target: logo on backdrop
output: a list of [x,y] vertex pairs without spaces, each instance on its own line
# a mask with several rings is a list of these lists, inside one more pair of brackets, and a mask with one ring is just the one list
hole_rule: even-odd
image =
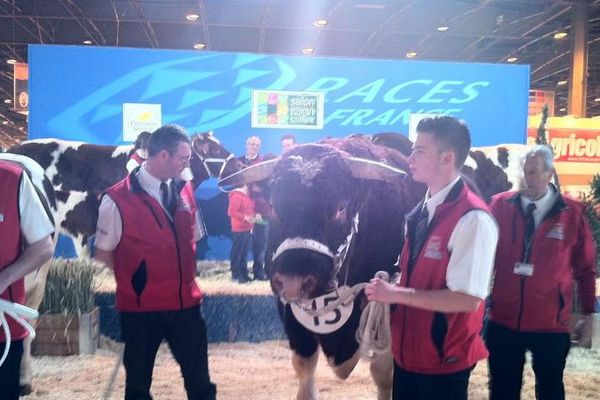
[[161,108],[161,104],[123,103],[123,141],[129,142],[133,142],[142,131],[152,132],[160,127],[162,119]]
[[309,92],[254,90],[252,98],[252,112],[251,119],[253,128],[271,128],[294,129],[323,129],[324,101],[324,92]]

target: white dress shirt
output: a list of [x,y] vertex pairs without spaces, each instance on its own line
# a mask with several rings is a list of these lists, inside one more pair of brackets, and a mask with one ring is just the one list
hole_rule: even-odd
[[533,212],[535,228],[537,228],[545,216],[550,210],[553,206],[556,201],[557,194],[552,187],[548,186],[548,189],[544,196],[537,200],[533,201],[521,195],[521,205],[525,211],[530,203],[535,203],[536,207]]
[[[122,232],[122,219],[118,208],[113,200],[106,194],[102,200],[99,210],[96,235],[96,247],[105,251],[113,251],[117,246],[121,238]],[[150,174],[145,167],[145,163],[143,163],[136,177],[142,189],[159,203],[165,209],[162,204],[160,188],[161,181]],[[206,234],[198,211],[196,211],[196,223],[194,229],[194,241],[200,240]],[[169,213],[165,211],[168,217],[172,218]],[[170,184],[170,179],[165,183]]]
[[[492,216],[483,210],[472,210],[461,217],[453,230],[448,243],[448,249],[450,257],[446,273],[446,285],[452,292],[459,292],[483,299],[489,294],[490,279],[494,263],[496,247],[498,240],[498,227]],[[432,196],[427,192],[425,205],[429,214],[429,223],[433,217],[437,206],[443,203],[449,193],[460,178],[458,176],[454,181]]]
[[50,220],[38,195],[33,184],[26,173],[23,173],[22,178],[20,183],[19,194],[20,228],[22,236],[27,244],[32,244],[46,237],[54,232],[54,226]]

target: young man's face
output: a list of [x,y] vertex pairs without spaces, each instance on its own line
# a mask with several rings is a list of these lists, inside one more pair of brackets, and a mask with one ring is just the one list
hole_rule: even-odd
[[176,179],[180,177],[184,169],[189,166],[189,162],[191,155],[191,148],[189,144],[185,142],[181,142],[177,147],[175,152],[172,154],[165,150],[163,150],[166,154],[163,153],[164,156],[162,160],[163,161],[162,165],[165,179],[170,178]]
[[261,144],[260,140],[256,137],[251,137],[247,139],[246,146],[246,154],[252,157],[256,156],[260,150]]
[[281,142],[282,153],[283,153],[295,146],[295,144],[294,140],[290,138],[285,138],[287,139],[282,139]]
[[429,186],[433,183],[438,181],[443,174],[445,168],[454,168],[449,159],[454,157],[449,157],[450,152],[441,150],[433,135],[426,132],[420,132],[413,146],[413,150],[408,159],[410,171],[414,180],[425,184]]

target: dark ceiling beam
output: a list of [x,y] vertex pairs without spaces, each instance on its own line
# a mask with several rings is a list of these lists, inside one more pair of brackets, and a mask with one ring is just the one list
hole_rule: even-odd
[[[404,7],[397,10],[389,15],[377,28],[372,30],[372,32],[361,47],[358,52],[359,57],[365,56],[365,50],[372,48],[371,43],[372,42],[377,39],[378,36],[384,26],[399,15],[416,4],[418,0],[410,3]],[[373,44],[377,45],[378,43]]]
[[[88,20],[82,17],[84,12],[78,7],[70,0],[59,0],[61,4],[64,8],[84,31],[90,40],[92,40],[96,44],[107,44],[104,36],[92,20]],[[97,38],[87,27],[84,22],[88,22],[88,23],[96,33],[98,36]],[[76,15],[74,11],[71,8],[75,9],[80,15],[80,16]]]
[[201,25],[204,38],[204,43],[206,46],[206,48],[210,49],[211,47],[211,40],[208,27],[208,23],[206,17],[206,8],[204,0],[198,0],[198,2],[200,13]]
[[[36,37],[40,43],[44,43],[44,39],[41,34],[42,32],[46,35],[48,39],[52,40],[53,37],[37,22],[34,16],[30,16],[25,19],[37,26],[38,30],[37,33],[30,29],[29,27],[19,20],[19,15],[15,13],[22,11],[17,7],[15,6],[7,0],[3,0],[3,4],[7,4],[12,9],[4,14],[0,14],[0,19],[9,19],[13,21],[13,23],[19,26],[34,37]],[[14,34],[14,27],[13,29],[13,36]]]
[[151,24],[146,17],[142,7],[138,0],[131,0],[130,2],[137,10],[139,14],[143,21],[142,23],[142,27],[146,36],[148,39],[151,46],[156,48],[160,47],[159,41]]

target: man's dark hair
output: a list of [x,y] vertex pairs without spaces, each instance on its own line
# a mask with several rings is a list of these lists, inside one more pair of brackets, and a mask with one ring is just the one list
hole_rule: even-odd
[[295,135],[291,134],[286,134],[282,136],[281,135],[280,141],[286,140],[287,139],[291,139],[295,145],[296,142],[296,138]]
[[146,149],[148,144],[148,140],[151,135],[151,132],[146,131],[142,131],[137,137],[134,143],[134,150],[141,149]]
[[151,134],[148,140],[147,146],[149,158],[150,157],[154,156],[163,150],[167,150],[171,156],[175,154],[180,143],[186,143],[190,144],[190,139],[183,127],[176,125],[163,125]]
[[431,134],[439,145],[440,150],[444,151],[449,150],[453,151],[455,155],[455,165],[458,170],[462,167],[469,153],[471,145],[470,133],[466,124],[454,117],[445,115],[438,115],[422,119],[417,126],[417,132]]

